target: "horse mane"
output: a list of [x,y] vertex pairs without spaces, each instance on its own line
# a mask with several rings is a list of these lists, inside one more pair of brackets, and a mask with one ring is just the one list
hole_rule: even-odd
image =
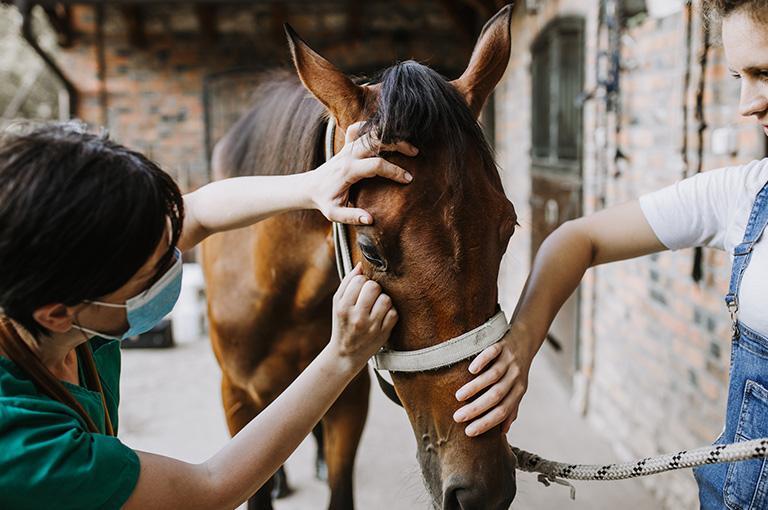
[[466,178],[464,174],[468,147],[476,148],[480,156],[482,165],[487,171],[497,172],[493,153],[480,126],[463,97],[443,76],[425,65],[409,60],[397,64],[385,70],[375,81],[381,83],[377,107],[363,128],[363,132],[374,132],[383,143],[392,143],[404,139],[419,148],[420,154],[428,158],[438,158],[447,164],[447,182],[454,191],[459,191]]
[[[494,157],[480,126],[460,93],[439,73],[415,61],[404,61],[385,70],[370,83],[381,83],[376,105],[366,105],[366,110],[374,112],[362,128],[362,132],[374,132],[385,144],[404,139],[418,147],[422,156],[445,161],[447,185],[455,192],[459,193],[466,178],[464,174],[467,147],[478,150],[483,168],[496,173]],[[320,165],[324,159],[323,134],[327,118],[325,108],[303,86],[293,70],[279,69],[265,72],[254,92],[251,107],[231,128],[214,154],[214,171],[217,178],[246,175],[285,175],[306,171]]]
[[251,105],[246,113],[232,126],[214,152],[214,174],[217,179],[236,176],[255,175],[287,175],[308,171],[318,166],[323,160],[322,131],[327,120],[325,108],[304,88],[294,71],[286,69],[264,71],[252,96]]

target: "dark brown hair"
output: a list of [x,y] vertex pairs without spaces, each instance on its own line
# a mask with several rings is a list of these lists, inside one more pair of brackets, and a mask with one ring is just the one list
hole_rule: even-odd
[[184,214],[182,196],[172,178],[149,159],[102,136],[88,133],[77,123],[47,125],[4,135],[0,140],[0,280],[0,308],[36,336],[44,330],[31,316],[36,308],[53,303],[62,303],[70,306],[111,293],[123,286],[150,258],[170,224],[171,248],[160,263],[167,263],[180,236]]

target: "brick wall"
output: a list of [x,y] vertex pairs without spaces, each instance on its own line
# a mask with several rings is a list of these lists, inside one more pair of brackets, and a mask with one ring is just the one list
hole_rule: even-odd
[[[211,43],[202,36],[194,8],[191,4],[154,5],[144,9],[146,44],[141,48],[129,42],[127,18],[116,8],[107,7],[104,13],[103,44],[99,45],[98,18],[94,6],[82,6],[75,9],[74,20],[77,37],[73,48],[57,50],[56,57],[82,95],[78,116],[92,124],[106,126],[117,141],[148,154],[175,177],[184,190],[193,189],[206,182],[208,165],[205,143],[203,88],[206,76],[236,68],[265,68],[276,64],[287,65],[289,56],[281,22],[287,21],[315,48],[349,73],[372,72],[396,61],[411,58],[428,62],[446,74],[459,72],[468,58],[472,42],[454,31],[450,18],[437,2],[406,4],[410,10],[393,10],[384,2],[371,2],[358,10],[359,21],[351,26],[360,33],[357,37],[348,35],[348,17],[354,14],[329,4],[288,5],[276,17],[267,3],[243,4],[219,7],[217,13],[218,38]],[[100,57],[103,61],[102,78],[99,71]]]
[[[698,284],[692,280],[693,250],[681,250],[591,269],[582,286],[579,363],[575,384],[575,400],[615,446],[620,456],[627,459],[703,445],[715,438],[722,427],[727,389],[729,346],[729,319],[722,301],[730,269],[727,255],[713,250],[704,250],[703,279]],[[698,56],[702,43],[699,2],[695,2],[690,88],[684,92],[686,61],[686,20],[683,12],[660,20],[636,18],[622,34],[621,117],[608,112],[599,98],[584,104],[584,210],[588,212],[629,200],[693,174],[698,160],[697,121],[694,117],[695,93],[699,78]],[[586,91],[595,88],[597,49],[605,46],[605,35],[598,31],[598,1],[585,2],[548,0],[533,15],[517,8],[513,28],[513,59],[497,95],[497,145],[506,188],[520,214],[522,227],[513,237],[500,280],[507,308],[511,310],[529,269],[530,218],[530,44],[550,19],[576,14],[586,19]],[[765,143],[759,127],[738,115],[738,84],[728,75],[721,47],[711,49],[704,98],[706,124],[702,168],[708,170],[765,157]],[[690,470],[645,479],[669,509],[696,508],[696,488]],[[713,155],[711,148],[711,131],[728,126],[737,134],[737,154],[730,156]],[[681,149],[687,135],[689,167],[685,173]],[[614,165],[612,157],[617,146],[629,159]],[[688,131],[684,134],[683,105],[688,102]],[[614,134],[617,120],[622,128],[619,135]],[[600,462],[600,458],[571,460]]]

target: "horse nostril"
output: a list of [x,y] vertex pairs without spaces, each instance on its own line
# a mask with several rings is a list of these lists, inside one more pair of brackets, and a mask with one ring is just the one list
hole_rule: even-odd
[[443,500],[443,510],[462,510],[457,495],[458,492],[462,490],[460,487],[453,486],[448,488],[444,491]]
[[482,507],[482,503],[481,499],[477,497],[478,496],[472,492],[477,492],[467,489],[460,489],[462,490],[457,490],[455,494],[459,504],[458,508],[462,510],[478,510]]
[[513,501],[516,493],[516,484],[514,482],[504,485],[501,491],[495,494],[485,490],[456,486],[452,486],[447,489],[444,494],[443,505],[443,510],[507,510]]

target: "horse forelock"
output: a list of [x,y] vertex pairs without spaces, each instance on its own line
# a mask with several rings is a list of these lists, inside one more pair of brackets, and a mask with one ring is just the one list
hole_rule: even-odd
[[372,132],[385,144],[405,140],[419,148],[420,155],[414,169],[420,181],[429,180],[428,186],[438,193],[443,212],[441,218],[453,252],[451,268],[458,274],[463,263],[465,234],[457,217],[465,202],[475,199],[466,194],[468,183],[479,183],[489,177],[500,190],[500,181],[493,153],[480,126],[462,95],[441,75],[427,66],[414,61],[405,61],[386,69],[370,83],[376,84],[377,93],[369,96],[374,102],[366,107],[370,114],[361,132]]
[[426,159],[437,159],[445,170],[445,176],[430,176],[434,178],[443,178],[446,189],[459,193],[466,181],[467,151],[476,151],[480,158],[481,165],[486,172],[497,172],[492,150],[488,144],[480,126],[468,106],[463,96],[441,75],[425,65],[409,60],[395,65],[385,70],[373,83],[379,83],[379,93],[375,96],[376,104],[368,107],[374,111],[364,126],[362,132],[374,132],[381,141],[390,144],[404,139],[419,148],[421,155]]

